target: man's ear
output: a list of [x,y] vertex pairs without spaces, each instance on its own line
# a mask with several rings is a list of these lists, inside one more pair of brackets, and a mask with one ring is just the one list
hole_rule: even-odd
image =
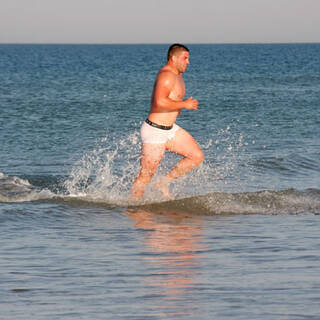
[[176,63],[177,59],[177,56],[175,55],[174,54],[171,58],[174,63]]

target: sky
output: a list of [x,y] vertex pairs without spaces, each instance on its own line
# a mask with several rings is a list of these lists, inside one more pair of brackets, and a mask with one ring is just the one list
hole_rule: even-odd
[[0,0],[0,43],[134,43],[171,43],[175,42],[188,43],[259,43],[300,42],[320,42],[320,0]]

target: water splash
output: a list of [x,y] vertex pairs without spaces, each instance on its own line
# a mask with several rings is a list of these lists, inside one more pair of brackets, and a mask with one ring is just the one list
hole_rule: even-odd
[[64,187],[70,197],[86,198],[87,200],[100,201],[116,204],[125,204],[128,200],[128,193],[133,180],[136,175],[140,153],[139,138],[138,133],[133,133],[119,140],[111,135],[107,135],[100,140],[92,151],[84,155],[82,159],[75,163],[68,178],[64,183]]
[[[109,134],[98,141],[93,150],[84,155],[74,166],[68,178],[64,183],[64,187],[70,197],[84,198],[90,201],[101,201],[118,205],[126,205],[130,203],[129,198],[130,189],[133,181],[138,173],[141,148],[141,144],[138,132],[134,132],[120,139]],[[171,191],[174,196],[179,198],[193,195],[204,194],[218,188],[217,181],[224,181],[226,177],[235,173],[239,162],[237,158],[243,146],[243,136],[232,132],[231,128],[228,127],[215,134],[215,138],[210,138],[201,146],[206,155],[206,160],[202,165],[186,175],[174,181],[171,187]],[[180,157],[171,153],[166,154],[150,184],[147,187],[143,198],[143,202],[153,202],[164,200],[159,192],[154,186],[155,181],[173,167]]]
[[[31,185],[28,180],[15,177],[8,177],[2,174],[0,176],[0,202],[32,201],[53,198],[68,201],[74,199],[123,207],[130,205],[130,189],[133,181],[137,175],[140,167],[139,161],[141,152],[141,142],[138,131],[119,138],[110,132],[97,141],[93,148],[74,164],[70,173],[62,183],[48,177],[45,178],[46,184]],[[184,198],[223,190],[223,186],[231,175],[233,183],[236,179],[241,152],[244,144],[242,135],[232,131],[230,126],[215,133],[214,137],[210,137],[201,145],[206,157],[205,162],[200,166],[186,175],[174,181],[171,187],[171,192],[176,199]],[[169,171],[181,157],[168,152],[161,163],[156,174],[146,189],[141,203],[152,203],[166,200],[154,186],[158,178]]]
[[200,145],[205,154],[205,160],[203,164],[196,169],[192,171],[184,177],[179,179],[174,183],[173,192],[176,198],[181,198],[187,196],[191,196],[209,193],[210,192],[224,191],[230,189],[230,182],[238,189],[240,189],[242,183],[240,175],[240,167],[247,163],[247,159],[243,160],[243,155],[248,144],[245,140],[243,134],[235,131],[230,125],[225,128],[221,129],[207,138],[207,141],[206,141]]

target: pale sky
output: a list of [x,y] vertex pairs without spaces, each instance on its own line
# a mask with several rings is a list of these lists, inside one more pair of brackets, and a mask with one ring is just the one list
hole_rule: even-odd
[[174,42],[189,43],[230,43],[320,42],[320,0],[0,0],[0,43],[170,43]]

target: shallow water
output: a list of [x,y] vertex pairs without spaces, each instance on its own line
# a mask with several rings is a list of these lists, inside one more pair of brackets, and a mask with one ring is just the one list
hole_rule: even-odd
[[[166,45],[109,46],[39,45],[0,45],[0,103],[2,110],[0,118],[0,221],[1,319],[266,319],[319,319],[320,282],[318,257],[320,252],[319,227],[320,200],[319,113],[320,75],[318,71],[320,44],[274,45],[191,45],[191,65],[185,75],[187,94],[199,99],[199,111],[193,112],[183,111],[178,123],[192,133],[204,151],[206,159],[202,166],[173,185],[171,191],[177,200],[166,202],[151,184],[140,204],[131,204],[128,198],[129,189],[139,167],[140,142],[138,134],[139,127],[146,116],[154,78],[158,69],[164,62]],[[155,179],[169,169],[178,158],[167,154]]]
[[289,215],[233,215],[209,216],[181,213],[152,212],[142,209],[120,210],[87,205],[50,203],[28,203],[6,208],[2,214],[1,250],[2,290],[1,309],[5,319],[207,319],[215,318],[233,319],[317,319],[319,311],[319,227],[318,216],[311,214]]

